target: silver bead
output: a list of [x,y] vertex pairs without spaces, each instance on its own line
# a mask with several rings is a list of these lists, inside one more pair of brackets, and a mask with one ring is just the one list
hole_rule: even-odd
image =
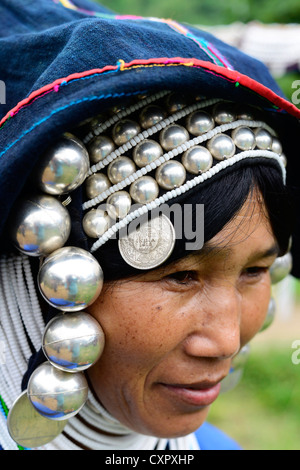
[[281,159],[284,166],[285,168],[287,165],[287,159],[285,155],[283,154],[281,154],[280,156],[280,160]]
[[142,111],[140,115],[140,122],[141,126],[145,129],[148,129],[153,126],[157,124],[161,121],[166,117],[166,113],[161,107],[154,105],[150,105],[145,108]]
[[120,219],[124,218],[129,213],[131,206],[131,198],[128,192],[124,191],[119,191],[109,196],[106,202],[107,207],[107,211],[112,220]]
[[130,188],[130,195],[133,200],[137,203],[144,204],[150,203],[158,197],[159,193],[159,188],[157,183],[153,177],[147,176],[143,176],[133,183]]
[[187,118],[187,129],[192,135],[199,136],[208,132],[214,128],[215,124],[213,118],[207,113],[203,111],[197,111],[193,113]]
[[37,368],[30,377],[27,390],[28,397],[35,409],[43,416],[47,418],[60,421],[71,418],[77,414],[84,405],[88,396],[88,386],[87,381],[83,373],[72,374],[56,369],[48,361]]
[[273,138],[271,134],[266,130],[262,128],[258,128],[260,129],[256,129],[255,133],[256,141],[256,145],[258,149],[265,150],[271,150],[272,148],[273,142]]
[[219,134],[214,137],[208,142],[207,147],[210,152],[214,158],[218,160],[222,160],[230,158],[234,156],[236,151],[236,147],[232,139],[228,135],[224,134]]
[[231,370],[227,377],[222,381],[221,386],[221,393],[226,393],[233,390],[240,382],[242,378],[244,370],[244,366],[245,366],[250,354],[250,346],[246,344],[240,351],[232,360],[232,365]]
[[92,209],[91,211],[87,212],[83,218],[82,224],[84,231],[88,237],[95,238],[99,238],[109,229],[111,224],[111,220],[107,212],[103,210],[99,209]]
[[232,363],[232,368],[235,370],[244,368],[246,364],[248,361],[250,355],[251,349],[249,344],[247,344],[243,347],[242,347],[238,354],[233,358]]
[[111,165],[108,166],[107,173],[108,177],[112,184],[116,184],[122,181],[129,176],[133,174],[136,170],[136,168],[134,162],[129,158],[125,156],[121,156],[109,164]]
[[180,110],[184,109],[187,105],[188,103],[186,98],[182,93],[174,92],[167,96],[167,97],[165,101],[168,111],[172,114]]
[[273,323],[275,318],[276,312],[276,303],[274,299],[275,298],[271,298],[269,303],[267,315],[265,319],[265,321],[260,331],[261,332],[262,332],[269,328]]
[[182,158],[182,162],[187,171],[193,174],[199,174],[208,171],[211,167],[213,163],[213,158],[211,154],[205,147],[201,146],[195,146],[184,153]]
[[272,147],[272,151],[278,154],[278,155],[282,155],[283,150],[281,142],[277,138],[273,138]]
[[108,178],[105,174],[101,173],[95,173],[87,178],[86,183],[86,193],[89,198],[92,199],[98,196],[104,192],[104,191],[108,190],[111,185],[111,184]]
[[103,281],[103,272],[97,260],[88,252],[82,249],[74,247],[65,247],[56,251],[46,258],[39,272],[38,278],[38,282],[41,293],[47,302],[56,309],[69,312],[82,310],[93,303],[98,297],[102,289]]
[[93,163],[97,163],[101,161],[114,151],[115,147],[114,143],[109,137],[105,136],[99,136],[95,138],[94,138],[88,146],[87,148],[89,155],[90,161]]
[[100,325],[92,316],[85,312],[72,312],[74,313],[59,314],[47,324],[43,337],[42,343],[43,351],[51,364],[58,369],[73,373],[80,372],[86,370],[98,360],[103,352],[105,340],[104,333]]
[[71,220],[67,210],[58,200],[53,197],[45,195],[36,195],[28,199],[19,202],[16,210],[14,211],[13,218],[10,223],[10,232],[12,240],[17,249],[26,255],[35,256],[46,256],[65,244],[70,234],[71,226]]
[[157,168],[155,177],[160,187],[164,189],[169,190],[179,187],[185,182],[186,176],[186,171],[183,165],[179,161],[171,160],[166,162]]
[[235,121],[237,117],[233,105],[230,103],[218,103],[214,108],[213,113],[213,117],[217,124],[221,125],[224,124],[230,123]]
[[277,258],[273,264],[270,269],[270,273],[271,279],[272,284],[275,284],[281,281],[287,276],[291,273],[293,263],[292,262],[292,256],[290,252],[289,252],[284,255],[285,256],[279,257]]
[[126,119],[119,122],[114,126],[112,134],[113,139],[115,143],[115,144],[120,146],[126,143],[138,135],[141,130],[139,124],[131,120],[127,119]]
[[181,126],[176,124],[172,124],[163,130],[160,134],[160,143],[163,148],[167,151],[173,150],[175,148],[181,145],[189,140],[189,135],[186,129]]
[[82,184],[86,177],[89,167],[89,157],[86,149],[79,139],[70,134],[64,134],[52,147],[48,149],[41,159],[36,174],[37,182],[41,190],[50,195],[60,195],[72,191]]
[[232,133],[232,137],[233,141],[237,148],[244,151],[254,149],[256,145],[256,141],[254,132],[249,128],[244,126],[241,126],[233,131]]
[[134,161],[138,167],[143,167],[154,161],[163,155],[163,151],[161,146],[155,141],[148,139],[150,140],[145,140],[138,144],[134,149],[133,153],[133,157]]

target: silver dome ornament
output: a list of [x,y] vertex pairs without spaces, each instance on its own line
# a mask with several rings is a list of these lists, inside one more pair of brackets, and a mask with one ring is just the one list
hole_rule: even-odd
[[163,149],[156,141],[148,139],[143,141],[137,145],[134,149],[133,153],[133,157],[134,161],[139,168],[144,167],[152,162],[156,160],[163,155]]
[[112,136],[114,141],[116,145],[120,146],[126,143],[139,134],[141,130],[140,125],[136,122],[129,119],[125,119],[120,121],[114,126],[112,133]]
[[37,182],[41,190],[46,193],[55,196],[71,192],[81,185],[85,179],[89,169],[89,158],[88,153],[81,141],[71,134],[66,133],[50,148],[46,152],[42,157],[39,163],[36,173]]
[[181,93],[177,92],[174,92],[167,96],[165,102],[169,113],[174,114],[174,113],[183,109],[188,105],[188,102],[185,96]]
[[56,251],[46,258],[40,269],[38,276],[38,283],[41,294],[50,305],[59,310],[69,312],[82,310],[93,303],[99,297],[103,284],[103,272],[97,260],[88,252],[82,249],[75,247],[65,247]]
[[236,112],[234,107],[233,104],[229,103],[218,103],[214,108],[213,113],[213,117],[216,123],[220,125],[229,123],[234,122],[237,118]]
[[193,174],[197,175],[207,171],[210,169],[213,163],[213,158],[211,154],[205,147],[201,146],[195,146],[185,152],[182,158],[182,162],[187,171]]
[[128,215],[131,208],[131,198],[129,193],[125,191],[119,191],[109,196],[106,202],[107,211],[111,219],[115,220],[117,219],[121,219]]
[[282,155],[283,150],[281,142],[277,138],[273,137],[272,147],[272,151],[278,154],[278,155]]
[[291,273],[293,264],[292,260],[292,256],[290,252],[289,252],[284,255],[285,256],[279,257],[277,257],[277,258],[273,264],[270,269],[271,282],[272,284],[276,284],[281,281],[287,276]]
[[66,372],[75,373],[83,371],[92,366],[100,357],[104,348],[105,340],[104,333],[99,323],[90,314],[82,312],[65,313],[58,315],[49,322],[43,336],[42,347],[45,354],[50,363],[55,367]]
[[145,204],[149,203],[153,201],[158,197],[159,193],[159,187],[155,179],[149,176],[143,176],[134,182],[130,187],[130,196],[136,203]]
[[163,148],[167,151],[173,150],[175,148],[183,144],[189,140],[189,134],[184,127],[177,124],[172,124],[161,131],[160,136],[160,143]]
[[232,131],[232,137],[233,141],[237,148],[244,151],[251,150],[255,148],[256,144],[256,140],[254,132],[248,127],[244,126],[242,126]]
[[281,154],[280,156],[280,160],[281,159],[284,166],[285,168],[287,165],[287,159],[285,155],[283,154]]
[[213,129],[215,125],[213,118],[207,113],[203,111],[197,111],[193,113],[187,118],[187,129],[192,135],[197,136],[203,135]]
[[240,382],[243,376],[245,366],[249,358],[250,354],[250,344],[246,344],[240,351],[232,360],[231,370],[225,379],[221,383],[221,393],[226,393],[233,390]]
[[27,390],[27,396],[37,412],[46,418],[59,421],[69,419],[77,414],[85,404],[88,396],[88,383],[83,373],[79,373],[73,374],[62,371],[52,366],[48,361],[37,368],[30,377]]
[[69,237],[71,228],[71,220],[67,210],[58,200],[51,196],[43,195],[35,195],[26,200],[20,201],[14,213],[10,223],[10,233],[12,241],[18,250],[27,255],[34,256],[46,256],[55,250],[62,247],[66,242]]
[[276,303],[274,298],[271,298],[269,304],[267,314],[263,325],[261,329],[260,328],[260,332],[262,332],[269,328],[273,323],[276,315]]
[[111,184],[111,183],[106,175],[102,173],[95,173],[87,178],[85,183],[86,191],[88,198],[92,199],[98,196],[110,188]]
[[141,126],[145,129],[148,129],[159,123],[161,121],[166,117],[166,112],[160,107],[156,105],[150,105],[145,108],[141,112],[139,117]]
[[82,223],[84,232],[88,237],[95,238],[100,238],[110,227],[112,222],[107,212],[101,209],[93,209],[88,212],[84,215]]
[[236,147],[232,139],[228,135],[224,134],[219,134],[215,136],[208,142],[207,147],[210,152],[214,158],[218,160],[222,160],[230,158],[234,156],[236,152]]
[[101,161],[114,151],[115,147],[114,143],[109,137],[105,136],[99,136],[95,138],[89,143],[89,144],[87,148],[89,155],[90,161],[93,163],[97,163]]
[[183,165],[179,161],[171,160],[166,162],[157,168],[155,178],[160,187],[166,190],[170,190],[179,187],[184,184],[186,177],[186,171]]
[[117,159],[110,163],[107,170],[107,175],[112,184],[116,184],[122,181],[131,175],[136,171],[136,167],[133,161],[129,158],[125,156],[122,156],[117,158]]
[[256,145],[260,150],[272,150],[273,140],[273,138],[271,134],[267,130],[262,128],[255,129]]

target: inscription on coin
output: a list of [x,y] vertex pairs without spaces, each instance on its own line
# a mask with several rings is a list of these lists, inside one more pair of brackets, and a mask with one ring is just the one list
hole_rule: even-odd
[[123,258],[129,265],[141,270],[153,269],[164,263],[170,256],[174,248],[176,236],[174,228],[171,222],[164,214],[142,224],[138,229],[119,240],[119,249]]

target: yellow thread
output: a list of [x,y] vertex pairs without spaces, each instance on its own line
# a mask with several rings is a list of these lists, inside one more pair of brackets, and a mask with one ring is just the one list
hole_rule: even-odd
[[73,10],[77,10],[77,8],[68,1],[70,0],[60,0],[60,3],[65,7]]
[[125,67],[125,61],[121,59],[118,61],[118,64],[120,64],[120,70],[123,71]]

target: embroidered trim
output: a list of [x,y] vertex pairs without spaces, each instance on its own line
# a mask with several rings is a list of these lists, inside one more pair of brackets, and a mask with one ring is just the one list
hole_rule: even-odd
[[236,85],[242,86],[255,93],[273,105],[274,109],[280,112],[287,112],[300,119],[300,110],[290,102],[278,96],[274,92],[258,82],[244,75],[220,67],[208,62],[195,59],[173,58],[155,58],[146,60],[134,60],[130,63],[126,63],[122,60],[118,61],[117,65],[113,66],[108,65],[101,69],[94,69],[69,75],[68,77],[59,79],[41,88],[32,93],[25,99],[20,102],[1,119],[0,124],[0,131],[6,123],[24,108],[30,105],[40,98],[52,92],[58,93],[61,87],[66,86],[79,80],[83,80],[113,73],[123,72],[132,69],[139,68],[173,66],[183,66],[204,69],[206,73],[211,73]]

